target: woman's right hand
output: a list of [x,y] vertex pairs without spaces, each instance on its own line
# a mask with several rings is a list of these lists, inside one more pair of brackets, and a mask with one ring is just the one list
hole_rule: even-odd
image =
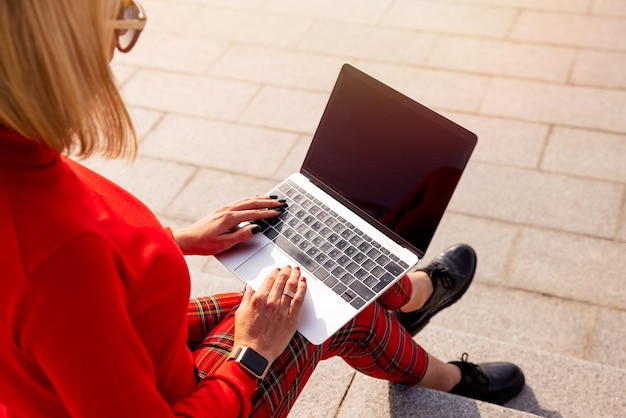
[[[246,286],[242,301],[235,315],[234,346],[243,346],[251,348],[266,358],[270,365],[284,351],[296,331],[300,313],[306,290],[306,279],[302,277],[299,267],[286,266],[281,269],[275,269],[270,273],[260,288],[255,291]],[[293,298],[284,293],[288,291],[293,292]]]

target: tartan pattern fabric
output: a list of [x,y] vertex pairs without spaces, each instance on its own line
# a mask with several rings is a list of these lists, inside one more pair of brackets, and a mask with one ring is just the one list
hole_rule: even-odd
[[243,293],[241,292],[228,293],[202,297],[190,300],[187,316],[188,324],[188,339],[187,344],[191,351],[195,350],[198,344],[202,342],[210,332],[216,328],[229,314],[233,313],[240,304]]
[[[416,384],[423,378],[428,362],[428,357],[425,351],[411,339],[410,334],[388,313],[387,309],[396,309],[408,302],[412,287],[406,275],[384,295],[369,306],[323,344],[319,346],[311,344],[297,332],[283,353],[272,365],[267,375],[253,395],[251,416],[264,417],[286,417],[319,361],[339,355],[355,369],[369,376],[396,382]],[[202,378],[214,372],[227,358],[232,348],[234,331],[234,314],[243,294],[238,292],[190,300],[188,313],[194,360],[198,371],[198,377]],[[202,318],[208,315],[212,318]]]

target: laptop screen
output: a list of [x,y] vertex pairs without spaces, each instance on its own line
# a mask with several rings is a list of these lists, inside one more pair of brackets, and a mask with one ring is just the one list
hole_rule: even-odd
[[413,249],[421,258],[430,243],[477,140],[474,134],[347,64],[342,69],[312,142],[301,171],[318,186],[386,233],[388,228],[396,234],[390,237],[399,244]]

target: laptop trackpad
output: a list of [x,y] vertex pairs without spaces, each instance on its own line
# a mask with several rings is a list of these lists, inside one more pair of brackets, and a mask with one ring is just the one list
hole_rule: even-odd
[[255,290],[259,289],[271,271],[276,268],[280,268],[294,263],[288,257],[271,243],[263,247],[246,261],[234,270],[238,277],[247,284],[251,286]]
[[[354,315],[354,309],[342,300],[331,290],[306,270],[302,268],[302,275],[308,278],[305,298],[300,315],[300,323],[298,329],[305,337],[314,344],[321,344],[335,332]],[[246,283],[254,289],[259,289],[272,269],[289,265],[294,266],[294,261],[271,243],[266,245],[241,265],[235,269],[235,273]]]

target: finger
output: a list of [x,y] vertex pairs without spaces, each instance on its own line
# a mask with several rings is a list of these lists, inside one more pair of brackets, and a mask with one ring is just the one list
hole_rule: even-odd
[[281,270],[276,277],[276,279],[268,297],[268,302],[279,302],[283,296],[285,286],[293,271],[293,269],[289,266],[284,266]]
[[257,293],[262,296],[267,297],[272,289],[274,285],[276,278],[280,274],[281,270],[280,268],[275,268],[269,272],[266,278],[261,286],[257,289]]
[[220,235],[218,239],[221,240],[224,246],[229,248],[236,245],[249,239],[254,235],[259,233],[263,230],[259,225],[253,224],[249,224],[241,227],[235,227],[231,232],[225,233]]
[[307,288],[307,283],[305,277],[300,277],[294,297],[291,302],[290,307],[290,315],[294,318],[299,318],[300,312],[304,301]]
[[246,222],[253,222],[259,220],[271,218],[279,216],[287,210],[283,203],[280,206],[272,208],[267,208],[251,210],[236,210],[222,211],[218,216],[223,234],[227,234],[235,232],[239,230],[241,225]]
[[240,304],[239,309],[245,309],[245,308],[248,304],[251,298],[254,293],[254,291],[250,286],[246,285],[243,292],[242,300]]
[[223,209],[226,210],[238,211],[255,210],[280,207],[285,205],[286,201],[284,199],[280,199],[276,196],[269,196],[265,197],[260,197],[248,198],[237,201],[230,204],[224,207]]
[[290,276],[285,284],[281,300],[282,303],[290,304],[295,296],[297,289],[298,284],[301,274],[300,268],[296,266],[293,268]]

